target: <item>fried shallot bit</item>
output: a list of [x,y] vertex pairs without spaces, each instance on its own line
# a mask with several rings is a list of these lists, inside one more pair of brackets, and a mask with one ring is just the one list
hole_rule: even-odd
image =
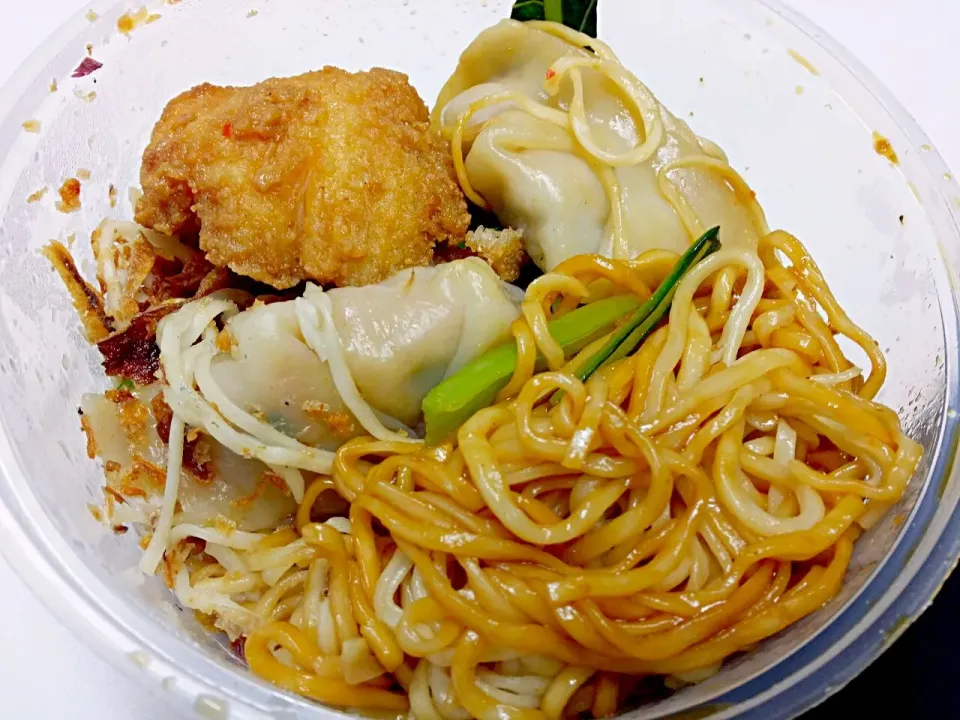
[[65,180],[58,191],[60,199],[56,204],[57,210],[64,213],[71,213],[80,209],[81,205],[80,197],[81,187],[80,181],[76,177],[72,177]]
[[331,412],[328,405],[318,401],[308,400],[303,403],[301,409],[311,418],[327,426],[336,437],[346,437],[352,434],[356,428],[352,416],[348,413],[340,411]]
[[60,276],[70,295],[84,330],[85,336],[90,343],[99,343],[107,338],[113,330],[112,323],[104,311],[103,300],[99,292],[82,278],[67,248],[61,242],[51,241],[41,251]]
[[156,344],[156,329],[160,319],[180,308],[184,300],[171,300],[139,314],[123,329],[97,341],[97,346],[103,357],[103,366],[108,376],[121,376],[132,380],[141,385],[148,385],[156,381],[159,368],[159,349]]
[[48,186],[44,186],[29,195],[26,199],[27,203],[34,203],[40,201],[44,197],[48,190]]

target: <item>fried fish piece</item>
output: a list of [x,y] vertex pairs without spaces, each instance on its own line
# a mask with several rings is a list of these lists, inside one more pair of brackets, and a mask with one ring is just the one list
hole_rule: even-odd
[[327,67],[295,77],[271,79],[250,87],[197,86],[172,100],[165,109],[142,159],[141,179],[144,192],[136,207],[136,222],[167,234],[199,233],[199,243],[210,261],[283,290],[307,278],[324,284],[357,285],[376,283],[402,268],[431,264],[435,242],[462,240],[470,220],[445,142],[429,128],[428,109],[403,74],[381,68],[355,73]]

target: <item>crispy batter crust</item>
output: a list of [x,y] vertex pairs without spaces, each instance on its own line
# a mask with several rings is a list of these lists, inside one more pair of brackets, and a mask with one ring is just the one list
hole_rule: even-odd
[[144,194],[137,203],[136,221],[168,234],[200,233],[200,245],[212,262],[279,288],[288,288],[305,279],[340,285],[358,285],[378,282],[401,268],[430,264],[435,242],[461,239],[470,221],[444,142],[429,127],[427,108],[403,74],[379,68],[355,74],[330,67],[296,77],[270,80],[245,88],[199,85],[168,103],[142,159],[141,178]]

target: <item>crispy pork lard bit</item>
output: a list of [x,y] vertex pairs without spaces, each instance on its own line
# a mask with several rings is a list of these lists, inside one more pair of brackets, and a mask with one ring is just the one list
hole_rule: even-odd
[[697,137],[687,125],[670,113],[634,75],[622,65],[604,43],[555,23],[504,21],[481,32],[461,56],[457,69],[442,89],[433,112],[433,122],[448,141],[461,185],[471,200],[495,212],[503,224],[522,230],[527,254],[545,271],[574,255],[596,253],[630,259],[649,249],[665,249],[680,253],[711,226],[721,225],[726,247],[755,247],[758,235],[767,232],[763,214],[746,184],[728,165],[724,154],[715,144]]
[[172,412],[162,502],[153,537],[140,567],[152,573],[177,524],[176,509],[186,445],[197,430],[214,442],[219,452],[252,462],[280,480],[296,501],[302,499],[308,473],[330,473],[335,449],[352,436],[368,433],[384,440],[419,442],[410,428],[419,424],[422,400],[429,390],[475,357],[510,338],[510,325],[519,315],[520,292],[501,281],[486,263],[473,257],[438,266],[401,271],[379,285],[323,291],[310,285],[301,299],[255,305],[242,312],[223,290],[189,303],[160,321],[158,331],[163,398]]

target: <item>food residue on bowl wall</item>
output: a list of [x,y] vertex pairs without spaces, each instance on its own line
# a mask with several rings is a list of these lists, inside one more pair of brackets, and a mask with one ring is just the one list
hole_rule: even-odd
[[31,133],[39,133],[41,129],[41,124],[39,120],[33,119],[22,122],[22,126],[25,131]]
[[814,76],[819,76],[820,74],[816,67],[812,65],[812,63],[794,49],[788,49],[787,52],[794,60]]
[[94,72],[104,65],[91,57],[85,57],[74,70],[71,75],[72,78],[82,78]]
[[61,200],[56,203],[57,210],[64,213],[70,213],[79,210],[81,206],[80,198],[81,182],[76,178],[71,177],[66,180],[58,190]]
[[804,94],[803,93],[805,89],[802,85],[797,85],[795,89],[795,93],[798,95]]
[[26,199],[27,203],[34,203],[40,201],[44,196],[48,190],[48,186],[44,186],[29,195]]
[[252,9],[247,12],[246,16],[247,18],[251,18],[257,15],[258,14],[258,10],[254,9]]
[[90,179],[91,175],[91,171],[85,168],[81,168],[77,170],[77,177],[81,180],[86,180]]
[[50,93],[57,92],[58,88],[58,84],[56,80],[57,79],[52,79],[49,85],[49,89]]
[[78,88],[74,88],[74,95],[81,100],[85,102],[91,102],[95,99],[97,95],[95,91],[85,92]]
[[119,17],[116,24],[118,30],[124,34],[130,34],[133,30],[142,25],[150,23],[160,19],[160,15],[156,13],[149,13],[145,6],[141,6],[139,9],[132,13],[128,12]]
[[917,187],[912,181],[908,181],[907,185],[918,204],[922,204],[922,199]]
[[88,21],[92,23],[96,21],[99,17],[98,13],[91,9],[87,12],[85,16]]
[[113,184],[109,184],[108,191],[108,196],[109,204],[111,208],[115,208],[116,204],[117,192],[116,188]]
[[894,165],[899,165],[899,160],[889,140],[878,132],[874,131],[872,135],[874,151],[887,159]]

